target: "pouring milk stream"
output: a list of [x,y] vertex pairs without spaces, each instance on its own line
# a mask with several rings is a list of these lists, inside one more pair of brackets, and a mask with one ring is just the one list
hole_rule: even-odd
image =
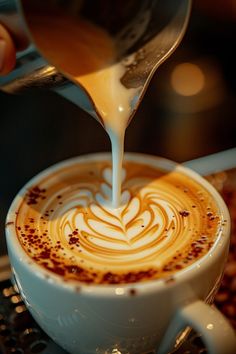
[[[116,62],[117,55],[114,42],[108,34],[102,29],[84,20],[74,21],[70,18],[62,15],[53,17],[44,14],[43,16],[33,14],[28,20],[35,43],[40,47],[43,54],[52,61],[54,65],[67,75],[72,81],[82,86],[91,98],[95,105],[96,110],[101,122],[109,136],[111,141],[112,157],[112,207],[116,208],[120,207],[122,175],[122,164],[124,149],[124,143],[125,131],[129,121],[131,113],[131,103],[138,89],[128,89],[119,81],[125,72],[125,68],[121,62]],[[73,36],[68,36],[68,33],[73,33]]]

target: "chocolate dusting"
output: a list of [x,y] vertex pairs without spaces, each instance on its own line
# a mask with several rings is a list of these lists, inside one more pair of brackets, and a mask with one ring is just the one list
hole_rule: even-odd
[[152,279],[158,272],[158,270],[156,269],[149,269],[145,271],[132,272],[116,274],[111,272],[104,274],[101,280],[101,283],[108,284],[113,284],[132,283],[138,282],[140,281]]
[[46,198],[45,194],[46,192],[46,190],[45,189],[41,189],[37,186],[36,186],[31,189],[30,189],[26,195],[26,203],[29,205],[35,205],[39,202],[40,198],[41,200]]
[[15,223],[10,221],[5,224],[6,227],[10,225],[15,225],[13,224]]
[[191,213],[189,211],[185,210],[181,211],[179,211],[179,214],[184,217],[186,217]]

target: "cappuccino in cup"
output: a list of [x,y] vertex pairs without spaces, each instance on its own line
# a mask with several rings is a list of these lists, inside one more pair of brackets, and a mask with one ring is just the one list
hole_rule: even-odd
[[223,221],[217,205],[211,195],[203,186],[176,167],[168,171],[156,165],[155,158],[127,153],[122,172],[122,183],[121,204],[119,208],[114,209],[110,203],[112,192],[112,167],[109,154],[95,154],[56,165],[32,181],[23,192],[14,222],[17,236],[22,247],[29,257],[40,266],[65,279],[90,284],[119,284],[141,282],[172,276],[177,272],[183,270],[207,254],[221,231]]
[[[216,347],[219,354],[234,354],[236,345],[234,332],[222,315],[204,302],[211,303],[219,286],[228,252],[229,240],[229,215],[222,199],[209,183],[192,171],[167,160],[140,154],[125,154],[122,175],[121,202],[118,209],[111,205],[112,183],[112,163],[110,154],[103,153],[74,158],[51,167],[34,178],[19,192],[8,213],[6,229],[7,242],[14,278],[23,298],[36,321],[53,340],[72,354],[111,354],[115,352],[139,354],[157,350],[161,354],[165,354],[174,348],[177,339],[179,344],[186,337],[183,331],[188,325],[201,332],[210,354],[215,354]],[[224,339],[219,336],[220,326],[224,326]],[[206,331],[206,324],[210,323],[212,331]]]

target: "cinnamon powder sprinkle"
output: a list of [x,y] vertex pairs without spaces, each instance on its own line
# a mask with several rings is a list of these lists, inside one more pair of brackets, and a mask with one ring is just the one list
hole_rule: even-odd
[[5,226],[8,227],[6,226],[12,225],[15,223],[13,222],[7,222]]
[[184,211],[179,211],[179,214],[184,217],[186,217],[191,213],[189,211],[183,210]]
[[36,186],[31,189],[30,189],[26,195],[26,203],[29,205],[34,205],[38,203],[40,199],[45,199],[45,194],[46,190],[45,189],[41,189],[37,186]]

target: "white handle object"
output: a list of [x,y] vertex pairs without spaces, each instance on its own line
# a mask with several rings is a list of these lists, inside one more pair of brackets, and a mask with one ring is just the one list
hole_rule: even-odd
[[226,170],[229,170],[236,167],[236,148],[232,148],[232,149],[227,150],[203,157],[201,157],[197,159],[185,162],[184,165],[194,170],[200,174],[204,176],[219,172]]
[[176,338],[181,331],[188,326],[192,328],[202,335],[202,339],[207,349],[209,354],[236,354],[236,336],[234,331],[225,317],[216,308],[206,304],[202,301],[198,300],[178,310],[174,318],[170,324],[159,348],[156,354],[166,354],[172,350],[174,346]]

